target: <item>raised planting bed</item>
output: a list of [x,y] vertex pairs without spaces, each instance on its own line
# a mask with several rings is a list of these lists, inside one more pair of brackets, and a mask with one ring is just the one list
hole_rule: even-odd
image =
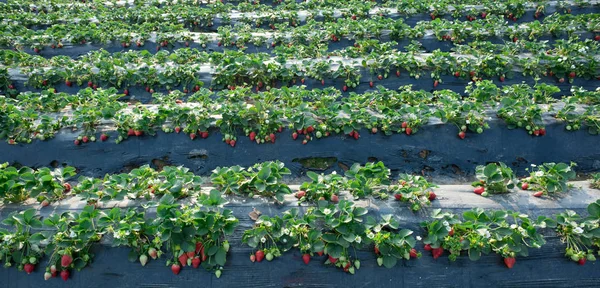
[[[564,256],[566,247],[552,229],[548,228],[539,230],[547,242],[539,249],[530,248],[528,257],[517,257],[513,269],[508,269],[500,256],[494,253],[483,255],[478,261],[470,261],[465,252],[454,261],[449,260],[447,251],[439,258],[433,259],[430,252],[424,250],[421,240],[415,243],[417,252],[423,254],[419,259],[401,260],[392,268],[378,267],[372,244],[366,245],[351,257],[360,259],[360,269],[356,269],[354,275],[324,264],[328,256],[312,256],[308,265],[304,264],[299,250],[295,248],[270,262],[252,263],[248,256],[255,251],[242,241],[242,234],[256,223],[248,216],[256,209],[264,215],[274,216],[298,206],[292,196],[286,198],[285,205],[276,206],[260,199],[227,198],[231,202],[224,207],[231,210],[240,223],[228,239],[230,247],[222,274],[218,280],[213,272],[208,272],[200,268],[183,267],[179,275],[175,275],[163,264],[171,257],[167,254],[156,260],[150,260],[145,267],[128,261],[129,249],[109,247],[114,241],[110,233],[103,236],[100,243],[92,245],[93,261],[80,272],[73,270],[65,284],[59,277],[45,281],[43,276],[47,258],[42,259],[30,276],[13,267],[0,270],[3,281],[8,286],[83,287],[103,287],[107,285],[127,287],[154,286],[158,285],[173,286],[203,285],[213,287],[239,287],[241,282],[247,287],[282,286],[290,287],[301,286],[337,287],[341,285],[355,287],[363,283],[371,283],[383,287],[443,285],[450,287],[477,287],[482,285],[503,286],[523,286],[582,287],[595,285],[600,279],[596,263],[589,261],[582,266]],[[486,211],[509,210],[520,212],[535,220],[539,216],[551,217],[568,209],[585,216],[589,202],[600,197],[600,190],[587,189],[589,182],[574,182],[575,187],[557,198],[534,198],[524,191],[487,198],[477,196],[471,192],[472,187],[464,185],[444,185],[434,190],[438,196],[432,207],[415,214],[405,206],[393,200],[382,201],[373,199],[355,202],[355,206],[367,208],[369,216],[377,218],[391,213],[401,228],[413,230],[415,235],[424,238],[427,234],[420,226],[420,222],[433,220],[428,217],[435,209],[460,214],[476,207]],[[44,218],[64,212],[81,212],[84,207],[82,201],[73,198],[37,211]],[[21,211],[36,206],[24,205],[5,205],[0,208],[0,217],[6,219],[10,212]],[[115,202],[99,209],[107,212],[113,207],[140,207],[141,202]],[[145,217],[156,218],[155,210],[150,207]],[[301,206],[299,211],[306,212],[307,206]],[[343,194],[342,199],[349,195]]]

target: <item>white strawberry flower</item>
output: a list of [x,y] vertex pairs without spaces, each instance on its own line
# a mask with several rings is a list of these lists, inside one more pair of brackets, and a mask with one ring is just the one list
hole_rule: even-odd
[[260,243],[265,243],[266,242],[266,238],[264,237],[262,237],[260,241],[262,242]]
[[580,227],[575,227],[577,228],[573,229],[573,231],[575,234],[579,234],[583,233],[583,229]]
[[362,239],[360,236],[356,236],[355,238],[355,242],[360,243],[361,243]]
[[305,249],[305,250],[309,250],[311,247],[311,245],[310,244],[306,244]]
[[78,236],[77,235],[73,230],[70,230],[69,236],[70,238],[74,238]]
[[423,240],[422,239],[422,237],[420,236],[416,236],[416,240],[419,241]]
[[446,221],[444,221],[443,224],[445,226],[449,226],[449,223]]
[[515,224],[513,224],[509,227],[512,229],[517,229],[518,226]]
[[282,240],[283,243],[287,243],[287,239],[285,238],[283,239]]
[[369,232],[367,234],[367,238],[372,239],[373,239],[375,235],[373,234],[375,233]]
[[545,174],[541,171],[538,171],[534,174],[538,177],[541,177]]
[[332,211],[328,208],[325,208],[323,211],[324,214],[330,214],[331,212]]
[[287,235],[290,233],[289,229],[285,228],[283,231],[284,234]]

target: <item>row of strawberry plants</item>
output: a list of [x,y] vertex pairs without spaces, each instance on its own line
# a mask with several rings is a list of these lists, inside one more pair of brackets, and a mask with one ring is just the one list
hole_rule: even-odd
[[[340,2],[330,1],[322,3],[308,2],[294,2],[275,6],[258,3],[239,3],[235,6],[228,3],[223,4],[218,1],[213,4],[208,3],[200,6],[196,3],[179,2],[175,3],[162,3],[155,5],[146,2],[142,3],[144,9],[133,9],[125,5],[95,5],[91,6],[79,5],[60,5],[60,3],[40,3],[36,1],[29,6],[23,3],[0,6],[0,12],[5,12],[7,17],[17,23],[25,25],[54,24],[73,22],[74,15],[80,18],[95,18],[101,21],[114,20],[118,15],[122,15],[122,19],[134,23],[143,17],[145,21],[160,21],[159,14],[172,21],[181,20],[192,23],[200,21],[210,21],[215,16],[233,11],[262,13],[258,17],[261,22],[269,21],[273,23],[289,22],[289,26],[299,22],[298,11],[307,12],[309,16],[323,15],[326,20],[333,17],[334,12],[340,12],[339,17],[350,18],[369,18],[369,12],[377,11],[384,14],[393,9],[395,13],[404,17],[428,13],[432,19],[444,16],[448,14],[457,19],[465,16],[469,20],[493,14],[504,15],[510,20],[515,20],[523,16],[527,10],[533,10],[535,20],[543,15],[548,8],[554,8],[561,13],[570,13],[570,7],[591,7],[593,3],[583,2],[575,3],[575,6],[565,1],[557,3],[542,1],[537,2],[525,1],[517,1],[509,3],[502,3],[494,2],[488,3],[476,2],[476,6],[465,3],[453,3],[446,1],[412,1],[408,3],[384,2],[380,4],[367,1]],[[19,11],[18,15],[14,11]]]
[[[0,137],[13,144],[53,138],[60,129],[69,128],[79,134],[75,140],[76,145],[95,141],[100,132],[99,140],[105,141],[114,136],[117,143],[134,136],[155,135],[158,130],[168,133],[185,133],[193,140],[198,137],[207,138],[217,127],[227,145],[235,146],[239,133],[249,137],[251,141],[258,143],[274,143],[286,125],[292,132],[292,137],[306,144],[310,141],[336,134],[346,134],[358,140],[359,130],[366,129],[373,134],[380,133],[386,135],[397,133],[412,135],[434,118],[457,126],[459,138],[464,139],[468,132],[483,133],[491,119],[486,113],[494,110],[499,118],[505,121],[509,129],[525,129],[529,135],[542,136],[546,133],[543,116],[548,113],[564,123],[566,131],[576,131],[584,127],[594,136],[600,131],[598,92],[575,88],[572,95],[557,102],[552,96],[559,91],[556,87],[540,83],[533,87],[523,84],[512,85],[501,88],[486,80],[466,86],[467,98],[448,90],[430,92],[413,90],[408,86],[400,87],[399,91],[388,90],[380,87],[378,91],[341,97],[341,92],[332,88],[321,90],[306,90],[302,88],[278,89],[253,94],[246,88],[218,92],[215,99],[209,90],[202,88],[187,99],[188,103],[180,101],[185,95],[177,90],[167,95],[159,93],[153,95],[158,106],[139,105],[129,106],[117,100],[123,95],[117,94],[114,88],[107,90],[82,90],[77,96],[48,90],[41,93],[21,93],[15,99],[1,98],[0,126],[2,130]],[[105,126],[110,123],[113,128],[107,130]]]
[[[342,39],[359,40],[377,39],[383,36],[388,37],[392,40],[413,39],[421,39],[429,30],[433,32],[439,40],[450,41],[459,43],[468,39],[484,39],[497,38],[515,41],[515,39],[527,38],[533,40],[546,36],[559,37],[585,31],[593,32],[597,30],[598,14],[566,15],[555,14],[545,18],[541,23],[537,21],[515,26],[507,26],[503,16],[490,15],[483,19],[472,21],[451,21],[443,19],[437,19],[433,21],[422,21],[412,27],[404,23],[402,19],[396,20],[379,16],[363,19],[340,19],[336,22],[321,23],[310,19],[306,25],[288,28],[283,27],[272,33],[273,29],[263,29],[246,24],[236,25],[232,27],[224,26],[219,27],[217,39],[222,45],[242,47],[246,43],[253,43],[256,47],[265,44],[321,43],[336,42]],[[113,22],[68,24],[54,25],[45,30],[36,31],[20,25],[5,24],[1,26],[5,32],[0,40],[0,45],[22,49],[26,47],[38,52],[45,48],[62,48],[65,43],[81,44],[119,42],[125,48],[134,45],[140,46],[156,34],[157,51],[162,47],[168,48],[172,43],[198,41],[201,45],[214,40],[207,37],[208,34],[188,32],[190,28],[178,23],[160,23],[145,22],[137,24],[129,24],[118,21]]]
[[[197,197],[202,194],[202,179],[183,167],[165,166],[160,172],[146,165],[135,169],[128,173],[108,174],[101,178],[81,177],[75,182],[71,180],[75,174],[73,167],[57,168],[53,170],[44,167],[36,170],[26,167],[16,168],[5,163],[0,168],[0,178],[4,184],[0,185],[0,199],[6,203],[21,203],[31,197],[36,199],[44,207],[53,202],[59,201],[69,196],[77,196],[90,205],[98,206],[109,201],[121,201],[125,199],[143,199],[150,200],[167,195],[176,199],[191,197]],[[400,175],[398,182],[392,185],[390,178],[390,170],[381,162],[362,165],[355,164],[347,171],[345,176],[334,173],[326,175],[308,171],[307,175],[310,180],[301,184],[298,191],[294,194],[300,204],[307,202],[328,201],[336,204],[339,200],[339,195],[344,189],[357,199],[368,197],[387,199],[391,192],[396,199],[410,204],[412,210],[416,211],[429,204],[437,197],[431,188],[438,187],[419,176]],[[284,203],[284,195],[292,194],[292,190],[288,185],[283,183],[283,177],[291,172],[280,161],[259,163],[247,168],[238,166],[224,167],[217,167],[210,176],[210,182],[222,195],[236,195],[251,198],[255,196],[272,199],[279,203]]]
[[48,260],[44,275],[46,280],[59,275],[67,282],[72,270],[81,270],[93,261],[94,255],[90,248],[108,234],[113,237],[112,243],[114,247],[127,247],[131,249],[128,257],[131,262],[138,261],[144,266],[150,259],[159,259],[163,254],[167,255],[166,263],[176,275],[186,265],[197,269],[200,265],[208,271],[213,271],[218,279],[221,275],[230,246],[227,237],[233,233],[238,223],[231,210],[221,209],[226,202],[217,192],[209,195],[201,195],[195,205],[182,205],[175,202],[173,197],[165,196],[152,206],[156,208],[156,217],[146,217],[146,209],[130,209],[124,212],[117,208],[107,211],[98,210],[91,206],[87,206],[80,212],[66,212],[59,214],[53,214],[42,220],[33,209],[13,213],[3,220],[4,225],[14,227],[14,231],[0,229],[0,258],[5,267],[15,265],[29,274],[34,271],[36,265],[40,264],[43,256],[47,256]]
[[[78,19],[92,19],[98,22],[108,22],[117,20],[133,24],[143,22],[159,23],[165,21],[180,22],[193,29],[197,27],[211,27],[216,22],[226,26],[237,23],[243,23],[258,27],[266,25],[279,28],[294,27],[308,20],[314,19],[320,22],[335,22],[339,19],[367,19],[374,15],[395,17],[402,16],[407,17],[406,10],[398,10],[390,5],[374,6],[372,2],[361,2],[353,5],[348,9],[341,9],[333,7],[309,7],[290,10],[281,6],[273,7],[269,5],[260,4],[256,5],[224,5],[216,4],[201,6],[178,3],[161,7],[147,5],[136,9],[125,6],[111,6],[97,5],[91,6],[43,7],[16,5],[0,5],[0,15],[11,23],[29,27],[44,27],[59,24],[67,24],[78,23]],[[452,11],[452,15],[456,20],[465,17],[470,21],[480,18],[484,19],[491,15],[500,15],[509,20],[515,20],[526,12],[527,8],[535,11],[535,19],[540,18],[549,7],[545,5],[540,5],[535,8],[522,7],[518,13],[515,9],[496,7],[492,9],[457,8]],[[443,7],[437,7],[430,14],[432,20],[444,16]],[[233,11],[238,11],[244,14],[231,15]]]
[[[425,74],[431,74],[433,89],[443,83],[441,76],[452,76],[474,81],[495,78],[502,82],[519,74],[534,78],[549,77],[560,83],[567,81],[572,82],[575,78],[594,79],[599,77],[597,62],[594,54],[583,54],[588,50],[584,49],[576,54],[562,55],[560,51],[556,54],[539,54],[528,58],[517,55],[487,55],[479,59],[447,52],[434,51],[432,54],[404,53],[393,50],[379,54],[374,53],[364,58],[344,60],[322,59],[311,59],[295,60],[273,59],[267,54],[246,54],[242,52],[229,51],[208,54],[208,60],[202,52],[191,60],[191,64],[179,65],[162,54],[149,60],[162,63],[148,66],[125,62],[121,60],[101,57],[94,64],[58,57],[46,63],[62,65],[46,67],[36,67],[30,66],[3,72],[7,80],[6,94],[16,94],[16,89],[10,79],[14,78],[25,79],[26,85],[37,88],[48,88],[64,82],[68,86],[85,84],[89,87],[97,88],[101,85],[112,87],[143,86],[148,91],[156,87],[172,89],[181,85],[184,90],[188,90],[200,84],[201,79],[211,78],[211,88],[221,89],[239,86],[254,86],[257,90],[270,88],[277,85],[294,85],[309,79],[315,79],[324,85],[326,79],[342,80],[344,85],[340,87],[344,92],[358,86],[362,78],[368,78],[370,87],[374,87],[375,81],[387,78],[393,73],[398,77],[403,73],[407,73],[411,78],[418,79]],[[203,68],[208,70],[200,70],[199,62],[210,61]],[[178,55],[196,54],[187,50]]]
[[[157,259],[164,253],[171,254],[167,264],[176,276],[185,265],[196,268],[201,265],[219,278],[226,262],[227,253],[231,247],[226,237],[234,232],[238,222],[231,210],[220,209],[226,202],[217,192],[198,200],[203,204],[184,206],[174,203],[173,198],[164,196],[157,205],[157,218],[147,219],[144,210],[131,208],[125,212],[116,207],[109,211],[96,210],[93,206],[86,206],[81,213],[68,212],[52,215],[42,220],[33,209],[12,213],[3,221],[3,225],[14,226],[14,231],[2,230],[1,253],[5,266],[15,265],[30,274],[46,254],[49,259],[44,277],[47,281],[59,273],[66,282],[72,269],[82,270],[94,259],[89,248],[106,234],[113,234],[113,246],[131,247],[130,260],[146,265],[150,258]],[[370,211],[344,199],[335,205],[322,201],[301,215],[296,207],[285,212],[282,217],[256,216],[256,224],[243,232],[242,242],[257,250],[249,256],[251,262],[271,261],[297,246],[303,255],[302,260],[308,265],[312,257],[327,255],[324,265],[332,265],[352,275],[362,266],[356,251],[373,245],[378,265],[393,268],[398,261],[421,257],[421,252],[414,248],[421,238],[408,229],[400,229],[400,222],[392,215],[381,215],[380,219],[365,215]],[[456,215],[436,209],[432,214],[433,219],[422,223],[426,235],[423,239],[424,249],[431,252],[434,259],[440,258],[446,249],[450,252],[449,259],[455,261],[465,250],[470,260],[477,261],[482,255],[493,252],[502,256],[507,267],[512,269],[518,256],[528,257],[530,248],[540,249],[546,242],[540,230],[552,227],[566,244],[565,256],[582,265],[587,261],[594,261],[599,245],[600,200],[590,204],[587,209],[590,216],[583,218],[570,209],[551,218],[542,215],[533,221],[524,213],[502,210],[487,211],[479,208],[464,212],[461,219]],[[45,225],[53,230],[33,233]]]

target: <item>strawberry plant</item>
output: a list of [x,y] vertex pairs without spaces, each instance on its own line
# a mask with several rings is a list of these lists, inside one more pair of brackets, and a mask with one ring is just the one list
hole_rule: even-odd
[[66,194],[70,192],[72,186],[66,180],[75,175],[75,168],[69,166],[52,170],[46,167],[35,170],[28,167],[22,167],[19,169],[13,166],[8,166],[8,163],[0,164],[0,198],[7,202],[22,202],[31,197],[37,199],[44,207],[50,203],[64,198]]
[[489,129],[489,125],[486,121],[486,117],[483,105],[479,102],[465,101],[460,101],[460,96],[448,90],[443,90],[441,91],[436,91],[435,95],[439,97],[439,108],[434,113],[435,116],[439,118],[444,123],[450,122],[457,126],[458,130],[458,137],[461,139],[465,139],[467,131],[480,134],[483,133],[484,129]]
[[369,195],[374,195],[378,197],[387,197],[386,193],[382,191],[382,185],[389,185],[390,181],[389,182],[390,170],[380,161],[376,163],[368,163],[362,166],[356,162],[345,174],[348,179],[347,186],[350,193],[356,198],[363,198]]
[[41,217],[37,215],[35,209],[28,209],[23,211],[10,213],[2,222],[3,225],[12,227],[15,231],[11,232],[0,228],[0,261],[4,262],[4,267],[9,267],[16,264],[19,271],[24,271],[28,274],[32,273],[44,254],[42,244],[46,237],[40,232],[35,233],[31,230],[42,228],[42,224]]
[[511,168],[501,162],[497,163],[490,163],[486,165],[478,165],[476,168],[476,178],[479,179],[471,184],[475,188],[474,192],[482,196],[488,196],[488,193],[496,194],[497,193],[508,193],[518,182]]
[[433,257],[437,258],[443,254],[445,249],[451,253],[448,259],[455,261],[462,251],[468,251],[469,260],[476,261],[484,254],[494,252],[502,256],[507,267],[512,268],[516,261],[515,256],[528,256],[528,248],[540,248],[545,242],[543,236],[537,230],[552,225],[552,220],[542,216],[535,221],[530,220],[527,215],[509,211],[485,211],[481,209],[475,209],[463,213],[463,221],[459,220],[457,216],[449,213],[443,213],[437,208],[433,213],[433,221],[421,223],[429,235],[422,240],[426,244],[425,249],[432,251]]
[[135,209],[131,208],[123,212],[116,206],[107,213],[103,211],[99,213],[98,226],[108,234],[112,234],[113,238],[113,247],[123,246],[131,248],[127,258],[132,262],[139,261],[144,267],[150,258],[155,259],[162,255],[159,238],[151,239],[151,235],[154,235],[156,227],[151,225],[151,220],[145,218],[145,212],[139,212]]
[[99,242],[104,232],[99,229],[96,221],[99,211],[92,206],[87,205],[80,213],[70,212],[65,212],[60,215],[54,214],[43,220],[45,226],[53,228],[56,232],[50,237],[48,237],[49,243],[45,249],[45,254],[49,256],[47,272],[60,271],[61,277],[64,281],[68,280],[71,269],[81,270],[92,262],[94,255],[90,250],[93,243]]
[[256,195],[264,197],[273,197],[277,201],[283,203],[285,194],[291,194],[291,190],[287,185],[280,183],[284,175],[288,175],[291,173],[289,169],[284,167],[282,162],[276,161],[274,162],[268,162],[260,163],[246,169],[237,166],[227,167],[217,167],[211,175],[211,182],[220,190],[227,194],[245,195],[249,197]]
[[406,229],[399,229],[399,222],[391,215],[383,215],[381,220],[379,223],[372,217],[368,216],[365,225],[367,228],[366,237],[374,242],[375,252],[377,259],[378,266],[384,266],[387,268],[393,268],[397,263],[397,261],[402,259],[409,260],[412,258],[420,258],[422,254],[414,249],[417,240],[412,236],[413,231]]
[[600,173],[596,173],[592,175],[591,184],[590,182],[590,187],[594,188],[595,189],[600,189]]
[[[322,238],[325,244],[324,253],[328,255],[328,259],[325,262],[326,265],[332,265],[354,275],[356,269],[360,268],[360,262],[357,258],[355,251],[364,245],[363,239],[365,228],[363,224],[363,217],[368,211],[364,208],[355,206],[354,203],[345,200],[341,200],[337,205],[328,204],[321,200],[317,209],[314,214],[324,222],[324,230]],[[353,258],[351,254],[353,250],[355,254]]]
[[409,204],[412,211],[417,211],[425,206],[429,206],[436,197],[435,193],[433,192],[433,188],[439,187],[429,182],[423,177],[406,174],[401,174],[398,181],[398,184],[389,186],[389,191],[394,195],[394,199],[398,201],[406,202]]
[[303,182],[299,188],[299,190],[296,194],[296,198],[298,198],[298,203],[307,202],[316,202],[321,200],[325,200],[335,202],[334,200],[338,199],[338,195],[341,189],[345,186],[346,178],[338,174],[334,171],[333,173],[327,175],[321,174],[317,174],[309,170],[306,174],[310,179],[310,182]]
[[546,133],[542,117],[543,112],[542,108],[529,99],[523,99],[503,98],[501,101],[502,106],[498,111],[498,117],[502,118],[507,124],[508,129],[525,128],[529,135],[538,136],[544,136]]
[[566,244],[565,252],[565,256],[583,266],[588,261],[596,261],[595,251],[600,245],[600,228],[597,227],[600,220],[600,200],[598,200],[588,205],[587,210],[590,216],[584,219],[574,211],[568,210],[560,214],[556,215],[556,231],[562,242]]
[[166,265],[171,267],[172,272],[177,275],[183,266],[190,266],[197,267],[201,264],[207,271],[213,271],[219,279],[226,261],[226,257],[230,247],[226,237],[232,234],[238,222],[230,210],[219,208],[227,203],[221,197],[219,191],[213,190],[210,194],[199,197],[199,202],[205,204],[190,206],[177,204],[174,197],[168,194],[163,196],[157,206],[157,216],[150,224],[156,227],[155,240],[154,244],[161,248],[160,243],[164,243],[164,247],[170,255],[171,259],[167,261]]
[[527,190],[535,191],[534,196],[539,197],[553,193],[566,192],[571,188],[571,184],[568,184],[567,181],[572,180],[576,175],[574,168],[577,163],[571,162],[570,164],[562,163],[544,163],[541,165],[532,164],[531,171],[528,167],[526,170],[530,172],[530,176],[521,180],[522,184],[527,184]]

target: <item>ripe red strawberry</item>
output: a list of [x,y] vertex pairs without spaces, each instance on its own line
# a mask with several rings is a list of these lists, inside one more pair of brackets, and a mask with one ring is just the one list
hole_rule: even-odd
[[353,135],[354,139],[357,140],[359,139],[360,135],[359,133],[355,131]]
[[196,133],[193,132],[189,134],[191,140],[194,140],[196,137],[197,136]]
[[265,255],[264,251],[260,250],[259,250],[255,253],[256,259],[257,262],[261,262],[264,259]]
[[303,145],[306,145],[308,142],[308,140],[304,139],[302,142]]
[[251,254],[250,257],[250,261],[254,263],[256,260],[256,256],[253,254]]
[[481,18],[484,19],[487,17],[487,13],[486,12],[482,12],[481,14]]
[[253,131],[249,133],[249,139],[252,141],[254,141],[256,136],[256,133]]
[[310,261],[310,254],[304,254],[302,257],[303,260],[306,265],[308,265]]
[[485,192],[485,188],[483,186],[479,186],[474,189],[474,193],[480,195],[484,192]]
[[128,130],[127,136],[134,136],[135,134],[134,130],[131,128]]
[[464,139],[466,137],[466,133],[463,131],[462,131],[458,133],[458,137],[461,139]]
[[23,268],[24,270],[27,274],[31,274],[33,271],[35,267],[35,265],[30,263],[26,263],[28,264],[25,264]]
[[175,263],[176,264],[172,264],[171,269],[173,273],[173,274],[178,275],[180,273],[181,267],[181,266]]
[[61,266],[63,267],[67,267],[71,264],[73,260],[71,256],[67,254],[66,254],[61,257]]
[[192,260],[192,264],[193,268],[198,268],[201,262],[201,259],[198,257],[194,257]]
[[293,134],[292,132],[292,137],[295,141],[298,137],[298,133],[296,132],[295,132]]
[[140,130],[134,130],[134,135],[138,137],[141,136],[143,136],[144,132]]
[[92,81],[88,81],[88,87],[92,87],[94,85]]
[[67,281],[69,277],[69,270],[62,270],[60,274],[62,279],[65,281]]
[[412,258],[416,258],[418,257],[418,253],[416,249],[412,248],[409,253],[410,253],[410,257]]
[[36,47],[35,49],[34,47],[34,52],[37,53],[39,53],[40,50]]
[[541,197],[543,195],[543,191],[537,191],[539,192],[536,192],[532,195],[535,197]]
[[338,195],[334,194],[332,195],[330,200],[335,203],[336,203],[340,200],[339,199]]
[[[51,265],[50,270],[50,271],[52,274],[56,274],[57,272],[57,270],[56,265]],[[55,277],[55,275],[52,276]]]
[[527,190],[529,186],[528,183],[523,183],[521,187],[522,190]]
[[300,199],[301,198],[305,196],[306,194],[306,192],[301,190],[302,191],[297,192],[296,194],[296,198]]
[[174,130],[176,133],[180,133],[181,129],[182,128],[178,126],[174,128]]
[[579,266],[580,265],[584,265],[585,264],[587,259],[584,257],[582,259],[581,257],[578,261]]
[[357,18],[357,16],[356,15],[352,15],[351,18],[352,20],[356,20]]
[[206,139],[209,135],[208,131],[202,131],[204,132],[200,132],[200,134],[201,138]]
[[381,79],[382,81],[383,77],[382,75],[378,75],[377,77],[380,81]]
[[[69,193],[70,192],[72,187],[71,184],[67,183],[65,183],[63,184],[64,190],[65,193]],[[71,256],[66,255],[69,257]]]
[[512,269],[514,265],[516,261],[517,260],[513,257],[505,257],[504,260],[505,265],[510,269],[511,267]]
[[432,254],[434,259],[436,259],[443,255],[444,249],[441,247],[437,248],[432,248]]
[[576,77],[576,73],[574,72],[570,72],[569,74],[569,78],[573,79],[574,78]]
[[544,128],[540,128],[539,130],[539,134],[542,136],[546,135],[546,129]]
[[398,199],[398,201],[402,199],[402,194],[395,194],[394,196],[397,201]]
[[593,38],[597,41],[600,41],[600,35],[597,35]]
[[273,133],[272,132],[269,136],[270,139],[272,143],[274,143],[276,138],[276,135]]
[[438,86],[439,85],[439,81],[437,80],[435,80],[433,85],[434,87],[434,88]]
[[229,144],[231,147],[235,147],[236,141],[235,140],[231,140]]
[[470,77],[474,77],[475,75],[475,71],[470,71],[469,73]]
[[129,94],[129,90],[127,89],[124,90],[124,95],[128,96]]
[[449,236],[453,236],[454,234],[454,229],[452,228],[448,233]]
[[89,140],[88,136],[83,136],[82,139],[83,142],[85,143],[89,142]]
[[429,251],[431,251],[433,249],[430,244],[426,244],[424,247],[424,250]]
[[403,122],[401,125],[402,128],[407,128],[408,127],[408,123],[407,122]]
[[534,136],[539,136],[540,133],[539,130],[534,130],[533,133]]
[[371,127],[373,128],[371,130],[372,134],[376,134],[378,131],[379,130],[375,127]]
[[188,257],[187,254],[184,253],[178,257],[178,260],[181,265],[181,266],[185,266],[187,262]]
[[406,135],[411,135],[412,134],[412,130],[409,126],[405,131]]
[[321,84],[324,85],[325,83],[325,81],[323,80],[321,80]]
[[195,251],[187,251],[189,252],[185,252],[188,258],[189,259],[193,258],[195,254]]
[[431,201],[432,201],[436,199],[437,195],[432,191],[430,193],[429,191],[428,200]]
[[376,255],[379,255],[380,253],[380,251],[378,247],[376,246],[374,246],[374,251]]
[[338,259],[331,256],[331,255],[327,256],[329,257],[329,261],[334,264],[336,263]]
[[499,78],[500,82],[504,82],[505,81],[505,77],[504,76],[500,76]]
[[559,80],[559,83],[564,83],[565,79],[563,78],[559,78],[558,82]]
[[460,76],[460,72],[458,71],[457,70],[454,74],[455,77],[459,77]]
[[436,16],[434,13],[430,13],[430,16],[432,20],[435,20]]
[[399,77],[400,77],[400,72],[398,69],[396,72],[396,76]]
[[48,206],[50,204],[48,200],[44,200],[41,202],[41,206],[44,207]]
[[65,81],[65,86],[66,84],[69,88],[70,87],[72,86],[72,82],[68,80]]
[[74,139],[74,143],[76,146],[80,145],[80,140],[76,139],[75,141]]
[[370,87],[373,87],[374,85],[373,81],[370,81],[369,84]]

